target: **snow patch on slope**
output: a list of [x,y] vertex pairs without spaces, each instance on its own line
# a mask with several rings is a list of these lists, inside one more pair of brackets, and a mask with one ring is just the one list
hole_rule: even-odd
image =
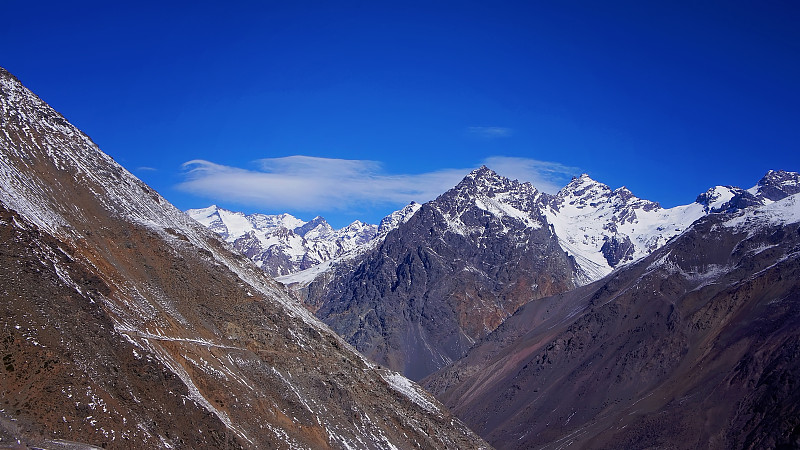
[[382,378],[394,389],[408,398],[413,402],[427,411],[435,413],[439,411],[435,404],[427,398],[428,395],[420,386],[403,376],[395,372],[385,370],[381,372]]
[[723,223],[724,226],[739,230],[757,229],[769,226],[778,226],[792,224],[800,221],[800,194],[794,194],[783,199],[755,208],[744,209],[739,215]]

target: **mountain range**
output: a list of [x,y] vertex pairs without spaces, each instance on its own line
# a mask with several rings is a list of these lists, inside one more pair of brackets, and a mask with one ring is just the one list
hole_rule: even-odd
[[798,448],[800,437],[800,315],[800,195],[785,195],[797,191],[796,175],[771,172],[754,191],[737,191],[748,204],[754,198],[767,204],[743,207],[737,200],[693,223],[689,228],[646,257],[625,266],[595,283],[524,305],[492,333],[470,349],[464,358],[425,379],[423,384],[488,441],[499,448]]
[[316,267],[283,277],[312,311],[366,356],[421,382],[473,429],[497,448],[698,448],[793,448],[800,445],[800,400],[794,388],[800,380],[800,283],[798,259],[800,252],[800,173],[771,170],[750,189],[715,185],[686,205],[667,209],[654,202],[640,199],[625,188],[613,189],[582,174],[553,196],[482,167],[437,199],[424,204],[388,234]]
[[251,214],[247,215],[221,208],[215,205],[206,208],[186,210],[188,215],[218,234],[235,248],[254,261],[264,272],[274,277],[289,275],[318,265],[341,256],[346,253],[364,248],[369,242],[382,237],[405,220],[420,206],[412,201],[410,205],[385,217],[378,226],[357,221],[341,229],[333,229],[323,217],[318,216],[307,223],[287,213],[277,215]]
[[[624,187],[614,190],[584,174],[574,179],[555,195],[540,192],[530,184],[508,179],[483,166],[469,174],[460,184],[433,201],[394,213],[404,218],[391,227],[383,227],[371,239],[333,257],[322,264],[277,278],[292,287],[311,310],[367,357],[418,380],[462,357],[476,341],[484,337],[524,304],[538,298],[567,291],[602,278],[617,268],[646,257],[706,215],[766,204],[798,192],[800,179],[796,172],[770,171],[752,188],[746,190],[730,186],[713,186],[688,205],[665,209],[655,202],[638,198]],[[277,224],[271,230],[285,236],[289,230]]]
[[375,226],[358,222],[336,231],[319,216],[308,223],[288,215],[243,214],[213,206],[184,214],[110,158],[84,134],[0,68],[0,360],[0,446],[47,448],[486,448],[708,448],[800,448],[800,173],[770,170],[752,189],[715,185],[686,205],[670,208],[636,197],[626,188],[612,189],[584,174],[553,195],[481,167],[432,202],[410,204]]

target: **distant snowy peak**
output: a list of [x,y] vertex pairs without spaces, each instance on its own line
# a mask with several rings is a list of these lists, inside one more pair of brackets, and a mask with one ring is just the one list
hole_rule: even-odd
[[776,201],[770,202],[756,207],[743,210],[731,215],[732,217],[724,223],[725,226],[745,231],[752,232],[767,226],[781,226],[800,222],[800,192],[783,197]]
[[[245,216],[248,222],[256,229],[268,229],[282,227],[297,232],[297,228],[305,225],[305,222],[289,214],[285,213],[277,215],[266,215],[257,213]],[[237,213],[238,215],[242,215],[242,213]]]
[[516,196],[527,196],[534,199],[538,197],[540,193],[532,184],[510,179],[498,174],[491,169],[485,166],[481,167],[472,171],[457,185],[447,193],[443,194],[453,193],[461,197],[485,197],[492,198],[504,194],[510,194]]
[[701,204],[695,204],[668,209],[662,208],[658,203],[637,197],[625,187],[614,190],[584,174],[575,178],[550,201],[546,212],[547,220],[553,227],[563,249],[574,258],[578,268],[577,279],[584,284],[609,274],[615,267],[631,262],[644,256],[666,243],[668,239],[684,230],[692,223],[707,212]]
[[203,225],[222,236],[225,240],[232,242],[248,233],[282,228],[290,230],[295,230],[307,223],[289,214],[272,215],[256,214],[245,215],[244,213],[232,211],[214,205],[204,208],[186,210],[188,215]]
[[340,238],[352,242],[354,247],[363,245],[375,239],[378,235],[379,226],[377,225],[364,223],[357,220],[347,226],[339,230],[338,231]]
[[393,213],[381,222],[381,226],[365,223],[357,220],[340,229],[334,229],[323,217],[318,216],[307,222],[301,220],[289,214],[268,215],[262,214],[245,214],[224,209],[214,205],[205,208],[188,210],[187,214],[231,243],[241,252],[255,261],[262,270],[275,277],[287,275],[310,268],[365,246],[405,222],[418,210],[420,205],[413,203],[400,210]]
[[565,201],[571,204],[575,204],[579,207],[591,206],[591,204],[598,201],[602,201],[609,198],[613,192],[608,186],[593,179],[587,174],[583,174],[579,177],[575,177],[563,188],[556,194],[556,202]]
[[227,240],[229,236],[229,232],[228,228],[223,221],[219,213],[217,205],[212,205],[206,208],[196,209],[187,211],[188,215],[206,227],[215,232]]
[[330,236],[334,233],[334,229],[327,222],[322,216],[317,216],[310,221],[294,228],[294,231],[301,236],[311,239],[323,239]]
[[716,213],[729,213],[769,204],[800,192],[800,173],[784,171],[769,171],[754,188],[746,190],[732,186],[716,186],[699,195],[694,203],[667,209],[662,208],[658,203],[638,198],[624,187],[614,190],[584,174],[575,178],[552,199],[546,213],[548,221],[552,224],[562,246],[574,258],[582,273],[578,274],[587,283],[605,275],[616,267],[639,259],[665,244],[667,240],[684,231],[694,222],[707,214]]
[[359,221],[354,222],[343,230],[349,229],[362,237],[359,244],[336,256],[321,263],[290,274],[278,277],[277,280],[287,285],[304,286],[310,283],[320,275],[335,268],[342,264],[346,264],[380,245],[384,241],[388,234],[410,220],[422,206],[420,203],[412,202],[403,208],[392,213],[383,218],[378,226],[366,224]]
[[717,186],[698,196],[696,202],[704,205],[708,213],[727,212],[732,212],[751,207],[766,205],[772,202],[778,201],[795,194],[800,193],[800,176],[797,172],[779,171],[770,170],[755,186],[747,190],[731,186]]
[[720,212],[728,209],[733,199],[737,197],[745,194],[744,190],[731,186],[716,186],[709,189],[704,193],[699,195],[695,202],[704,206],[706,212]]

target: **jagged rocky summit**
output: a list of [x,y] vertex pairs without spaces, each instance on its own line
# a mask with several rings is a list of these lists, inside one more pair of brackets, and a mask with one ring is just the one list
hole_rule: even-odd
[[244,256],[176,208],[106,155],[86,136],[4,70],[0,69],[0,350],[0,446],[31,447],[192,448],[487,448],[486,444],[416,384],[363,358]]

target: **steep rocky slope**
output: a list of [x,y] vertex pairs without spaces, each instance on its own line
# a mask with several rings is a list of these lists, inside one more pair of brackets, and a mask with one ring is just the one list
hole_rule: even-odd
[[116,448],[478,448],[486,445],[428,395],[399,375],[368,362],[288,296],[283,287],[265,276],[257,267],[115,163],[78,130],[0,68],[0,322],[2,362],[0,376],[0,445],[67,446],[74,442]]
[[[497,448],[791,448],[800,446],[800,265],[800,195],[796,195],[797,173],[771,172],[748,195],[762,198],[743,210],[734,198],[747,191],[735,192],[716,209],[723,212],[707,215],[647,258],[624,267],[599,281],[566,293],[528,303],[456,363],[425,380],[424,384],[458,415]],[[781,192],[769,188],[783,178]],[[773,192],[765,202],[760,192]]]

